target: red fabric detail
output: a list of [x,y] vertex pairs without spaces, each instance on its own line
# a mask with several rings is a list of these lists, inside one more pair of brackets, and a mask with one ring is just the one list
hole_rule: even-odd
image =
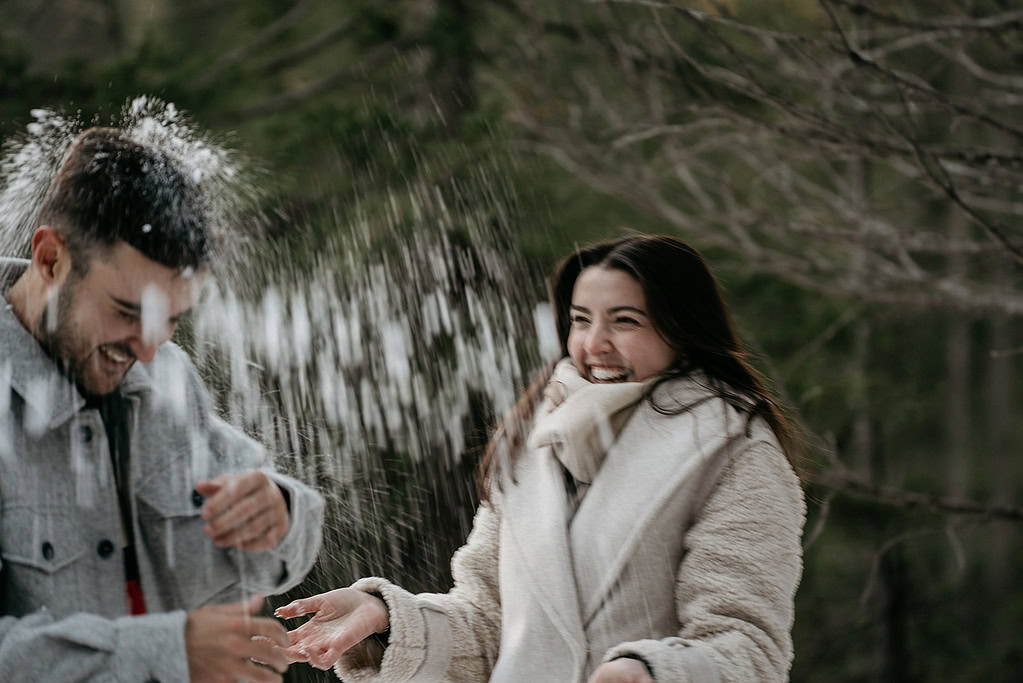
[[142,615],[146,613],[145,605],[141,589],[138,581],[133,579],[126,582],[126,588],[130,609],[130,614],[134,616],[138,615]]

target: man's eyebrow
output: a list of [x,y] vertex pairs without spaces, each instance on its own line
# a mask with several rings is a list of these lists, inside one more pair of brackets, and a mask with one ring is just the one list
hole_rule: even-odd
[[[130,301],[124,300],[114,296],[109,295],[112,301],[114,301],[117,305],[130,311],[136,314],[141,314],[141,306],[138,304]],[[177,315],[169,318],[170,321],[176,323],[182,319],[189,316],[192,312],[192,308],[190,307]]]
[[121,307],[137,313],[141,313],[141,306],[140,304],[125,300],[110,295],[111,300],[112,300]]

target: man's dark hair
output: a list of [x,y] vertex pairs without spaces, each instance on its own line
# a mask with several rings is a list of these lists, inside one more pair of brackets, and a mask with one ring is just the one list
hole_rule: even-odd
[[71,251],[73,268],[80,274],[86,271],[93,251],[98,247],[108,247],[119,241],[125,242],[153,261],[172,268],[198,268],[208,260],[210,243],[207,221],[199,188],[186,177],[174,161],[159,151],[132,141],[123,131],[112,128],[90,128],[80,134],[73,143],[69,156],[51,185],[41,207],[37,225],[49,225],[59,231]]

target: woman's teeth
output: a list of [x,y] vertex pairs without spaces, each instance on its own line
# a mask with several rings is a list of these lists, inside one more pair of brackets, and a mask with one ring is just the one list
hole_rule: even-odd
[[618,381],[626,379],[629,374],[629,370],[620,368],[614,369],[591,367],[590,372],[591,376],[596,380],[601,381]]

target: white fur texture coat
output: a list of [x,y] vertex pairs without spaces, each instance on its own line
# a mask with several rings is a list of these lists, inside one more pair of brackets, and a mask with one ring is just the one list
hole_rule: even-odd
[[[644,400],[625,426],[570,522],[563,469],[547,449],[526,450],[515,464],[515,481],[494,488],[492,505],[480,505],[468,543],[453,556],[454,588],[445,594],[412,594],[380,578],[361,579],[353,587],[382,594],[391,614],[390,642],[377,666],[360,666],[347,654],[334,667],[340,679],[351,682],[584,682],[603,661],[634,654],[648,663],[656,681],[703,683],[786,682],[793,655],[791,636],[794,596],[801,573],[800,539],[805,510],[801,487],[770,429],[758,419],[747,432],[746,418],[715,397],[680,415],[664,416]],[[658,403],[671,406],[676,399],[688,404],[707,396],[707,391],[683,378],[659,389]]]

